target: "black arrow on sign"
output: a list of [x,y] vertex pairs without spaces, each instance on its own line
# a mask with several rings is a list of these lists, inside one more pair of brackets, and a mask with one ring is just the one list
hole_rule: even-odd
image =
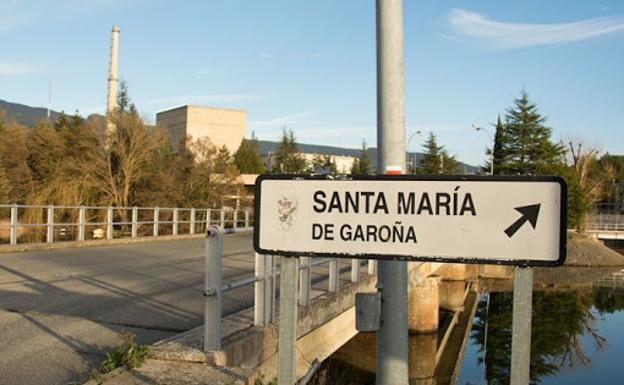
[[522,227],[524,223],[528,221],[532,226],[535,229],[540,208],[541,204],[535,204],[531,205],[517,207],[514,209],[522,214],[522,216],[504,231],[510,238]]

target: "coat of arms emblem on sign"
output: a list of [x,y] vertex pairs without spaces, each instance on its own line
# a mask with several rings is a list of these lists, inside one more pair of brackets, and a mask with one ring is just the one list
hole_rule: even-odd
[[297,202],[287,197],[284,196],[277,201],[278,205],[278,216],[280,227],[284,230],[289,230],[293,226],[295,221],[294,214],[297,208]]

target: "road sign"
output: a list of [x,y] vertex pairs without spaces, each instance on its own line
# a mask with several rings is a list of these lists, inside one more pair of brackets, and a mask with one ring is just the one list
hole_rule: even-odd
[[525,266],[554,266],[564,263],[566,252],[566,202],[567,190],[565,182],[560,177],[403,176],[354,177],[347,179],[285,175],[261,175],[256,182],[254,249],[259,253],[297,256],[327,256],[351,258],[398,259],[471,263],[492,263]]

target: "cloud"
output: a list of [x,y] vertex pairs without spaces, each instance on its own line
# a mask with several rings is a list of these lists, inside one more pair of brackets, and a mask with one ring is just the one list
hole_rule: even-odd
[[301,118],[315,114],[312,110],[304,112],[288,115],[278,117],[267,120],[259,121],[250,121],[248,126],[254,129],[259,128],[277,128],[281,129],[286,126],[286,127],[294,125],[305,125],[315,123],[315,121],[302,119]]
[[453,33],[457,36],[482,42],[493,48],[504,49],[510,49],[562,44],[585,40],[600,36],[624,31],[624,18],[612,16],[588,19],[574,22],[545,24],[535,23],[512,23],[493,20],[478,13],[454,8],[447,16],[446,20]]
[[260,53],[259,55],[258,53],[258,58],[263,59],[268,59],[272,58],[272,55],[264,53]]
[[206,67],[198,69],[195,72],[196,75],[208,75],[212,73],[213,71],[211,67]]
[[301,59],[319,59],[324,57],[324,54],[320,53],[296,53],[295,56],[296,58]]
[[21,75],[28,74],[34,72],[34,68],[29,65],[14,63],[0,62],[0,76],[4,76]]

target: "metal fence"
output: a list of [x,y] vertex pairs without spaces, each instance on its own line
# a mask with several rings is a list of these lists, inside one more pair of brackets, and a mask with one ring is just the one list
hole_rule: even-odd
[[[254,275],[240,280],[226,283],[221,283],[223,250],[222,232],[217,229],[207,231],[206,244],[205,269],[206,275],[204,293],[206,299],[204,317],[204,351],[216,351],[221,349],[221,334],[222,302],[223,294],[229,291],[250,285],[254,285],[254,326],[267,326],[275,322],[277,280],[281,273],[279,266],[279,258],[272,255],[255,254],[255,262]],[[298,304],[305,307],[311,303],[312,273],[313,267],[329,263],[329,273],[327,277],[327,288],[329,292],[338,292],[340,287],[340,276],[341,272],[339,258],[322,258],[300,257],[299,262]],[[361,278],[361,271],[363,264],[367,264],[367,275],[374,275],[376,271],[376,260],[351,259],[349,269],[351,282],[359,282]]]
[[585,229],[588,231],[624,231],[624,205],[620,204],[597,204],[587,216],[585,224]]
[[135,207],[71,206],[0,204],[0,243],[18,244],[66,241],[82,241],[97,239],[133,238],[147,236],[194,234],[204,233],[210,225],[216,225],[235,231],[253,227],[253,212],[250,208],[235,209]]

